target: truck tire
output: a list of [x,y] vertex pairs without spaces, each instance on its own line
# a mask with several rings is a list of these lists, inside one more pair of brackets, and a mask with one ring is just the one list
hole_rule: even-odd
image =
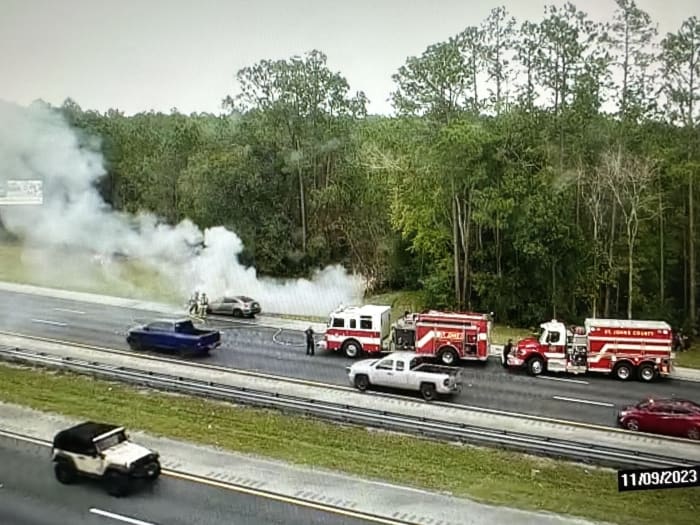
[[434,400],[437,396],[435,385],[430,383],[422,383],[420,386],[420,390],[421,394],[426,401],[430,401]]
[[352,340],[345,341],[342,346],[342,350],[346,357],[353,359],[359,357],[362,351],[362,348],[359,342]]
[[633,372],[631,363],[623,362],[617,365],[614,369],[613,372],[616,378],[622,381],[627,381],[632,376]]
[[366,391],[370,384],[369,377],[363,374],[360,374],[355,377],[354,382],[356,388],[361,391]]
[[72,463],[66,460],[60,460],[55,463],[54,468],[55,477],[60,483],[68,485],[74,483],[77,478],[77,473],[75,468]]
[[105,481],[108,494],[114,497],[121,497],[127,495],[129,491],[129,480],[127,476],[111,469],[105,475]]
[[656,377],[656,371],[653,365],[649,363],[644,363],[639,367],[638,372],[638,377],[640,381],[645,382],[652,382]]
[[544,361],[540,356],[535,356],[528,361],[527,366],[528,371],[530,375],[535,376],[541,375],[544,370]]
[[455,366],[459,359],[459,357],[457,353],[454,349],[449,348],[442,350],[439,354],[439,359],[441,363],[447,366]]

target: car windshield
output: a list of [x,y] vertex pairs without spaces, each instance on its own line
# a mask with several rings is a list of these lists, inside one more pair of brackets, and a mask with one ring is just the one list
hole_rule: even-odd
[[126,435],[122,432],[120,432],[95,442],[95,445],[98,450],[101,451],[108,449],[126,441]]
[[252,302],[253,300],[253,299],[247,296],[238,296],[238,299],[244,302]]

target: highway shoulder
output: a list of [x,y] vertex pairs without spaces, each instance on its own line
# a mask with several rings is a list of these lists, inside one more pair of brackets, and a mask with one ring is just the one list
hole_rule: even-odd
[[[315,509],[365,520],[369,523],[401,524],[438,523],[445,525],[463,524],[465,515],[471,524],[510,523],[514,525],[537,524],[579,524],[590,523],[580,519],[481,504],[467,499],[345,475],[325,470],[308,468],[244,455],[140,433],[132,432],[133,440],[161,453],[164,475]],[[14,405],[0,404],[0,419],[4,430],[47,442],[58,430],[74,425],[77,421],[54,414],[47,414]],[[381,461],[381,457],[368,455],[367,461]]]

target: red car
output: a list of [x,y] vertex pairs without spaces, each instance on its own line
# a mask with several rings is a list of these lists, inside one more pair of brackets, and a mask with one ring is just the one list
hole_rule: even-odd
[[620,411],[618,417],[618,424],[626,429],[689,438],[695,440],[700,440],[700,405],[692,401],[681,399],[648,399],[636,405],[629,406]]

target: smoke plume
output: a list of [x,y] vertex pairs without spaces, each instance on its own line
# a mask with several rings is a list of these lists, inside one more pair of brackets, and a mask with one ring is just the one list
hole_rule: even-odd
[[[63,285],[70,272],[87,277],[97,271],[113,281],[122,279],[112,254],[122,254],[158,272],[172,288],[171,296],[183,301],[196,289],[204,291],[212,298],[226,294],[249,295],[260,302],[265,312],[324,315],[341,304],[357,304],[361,299],[365,285],[360,277],[348,274],[342,267],[329,267],[316,273],[311,279],[277,280],[257,277],[255,269],[242,266],[238,259],[244,244],[235,233],[222,227],[201,230],[188,219],[174,226],[163,223],[149,214],[130,215],[115,211],[103,201],[94,184],[105,174],[104,163],[97,144],[79,136],[58,113],[40,104],[26,108],[0,101],[0,182],[10,179],[40,179],[44,181],[44,204],[35,206],[0,206],[0,219],[5,228],[22,239],[24,248],[24,263],[32,266],[33,270],[50,276],[55,285]],[[76,264],[79,254],[93,254],[83,259],[90,261],[90,272]],[[45,251],[58,250],[65,259],[58,261],[55,256],[47,257]],[[135,283],[123,282],[126,291]],[[203,241],[204,247],[197,250],[192,248]]]

